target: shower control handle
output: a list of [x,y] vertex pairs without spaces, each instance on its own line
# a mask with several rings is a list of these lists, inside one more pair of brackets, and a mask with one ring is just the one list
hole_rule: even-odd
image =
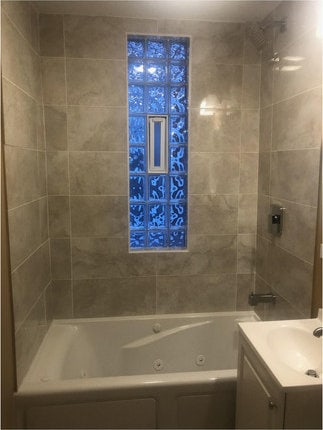
[[269,229],[270,233],[274,236],[281,236],[283,231],[283,225],[285,208],[280,206],[281,205],[272,205],[271,208],[271,212],[269,218]]

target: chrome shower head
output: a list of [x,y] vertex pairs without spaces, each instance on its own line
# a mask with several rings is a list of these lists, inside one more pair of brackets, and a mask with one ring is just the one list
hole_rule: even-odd
[[267,41],[265,37],[265,29],[270,28],[279,27],[281,33],[285,31],[287,27],[286,18],[279,20],[273,20],[266,23],[262,25],[258,22],[251,22],[247,23],[246,33],[249,38],[253,43],[258,50],[260,50],[266,45]]
[[257,49],[257,50],[261,50],[264,46],[266,42],[266,40],[264,34],[264,28],[259,25],[260,24],[256,22],[252,22],[248,24],[246,29],[246,33],[249,38],[253,43]]

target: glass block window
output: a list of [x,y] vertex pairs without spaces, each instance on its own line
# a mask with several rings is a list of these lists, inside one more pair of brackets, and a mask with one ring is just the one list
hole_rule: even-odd
[[130,250],[171,249],[185,249],[187,242],[187,197],[188,117],[187,113],[188,97],[188,76],[189,38],[152,37],[148,36],[128,36],[128,118],[129,130],[128,134],[129,152],[129,212]]

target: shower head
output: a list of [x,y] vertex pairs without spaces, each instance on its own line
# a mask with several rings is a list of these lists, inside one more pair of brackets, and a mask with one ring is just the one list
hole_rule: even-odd
[[249,38],[253,43],[257,49],[257,50],[261,50],[264,46],[266,42],[266,40],[264,34],[264,28],[260,26],[260,24],[256,22],[252,22],[247,25],[246,33]]
[[267,41],[265,37],[265,29],[270,28],[279,27],[281,33],[286,30],[286,18],[279,20],[273,20],[266,23],[262,25],[258,22],[251,22],[247,23],[246,33],[249,38],[253,43],[257,49],[257,50],[261,50],[265,45]]

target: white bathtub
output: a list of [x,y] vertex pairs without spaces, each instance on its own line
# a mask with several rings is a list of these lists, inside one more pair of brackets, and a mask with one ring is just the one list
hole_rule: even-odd
[[60,320],[53,321],[33,362],[16,395],[16,401],[20,427],[29,428],[234,428],[235,395],[237,355],[237,323],[243,321],[258,321],[254,312],[225,312],[223,313],[179,315],[160,315],[137,317]]

